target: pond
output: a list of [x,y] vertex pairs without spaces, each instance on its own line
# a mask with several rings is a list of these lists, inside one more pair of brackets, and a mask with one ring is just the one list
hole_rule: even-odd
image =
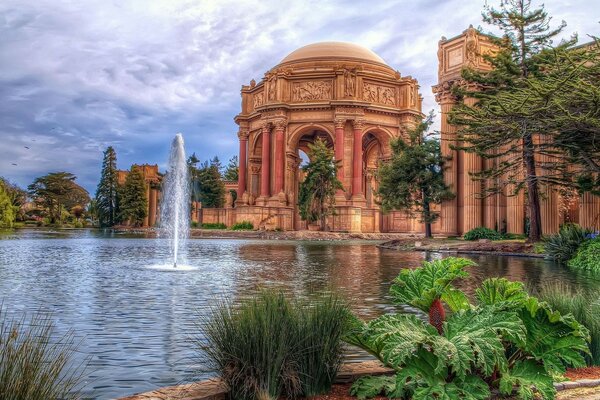
[[[216,239],[189,240],[188,245],[188,264],[192,267],[185,271],[155,268],[167,259],[168,245],[164,240],[103,233],[92,230],[55,231],[23,230],[0,236],[0,301],[9,312],[43,310],[52,312],[58,331],[73,329],[81,341],[79,357],[89,357],[85,393],[88,398],[108,399],[207,377],[203,364],[188,341],[197,331],[197,318],[221,299],[235,300],[250,294],[260,286],[276,285],[298,296],[304,296],[315,291],[335,289],[348,298],[357,314],[369,319],[394,309],[387,294],[390,283],[402,268],[416,267],[425,259],[442,255],[379,249],[372,243],[356,241],[334,242],[271,241]],[[514,257],[478,256],[473,258],[480,266],[470,268],[471,276],[459,285],[469,293],[484,279],[498,275],[533,285],[558,280],[600,291],[600,281],[584,275],[575,274],[546,260]],[[348,361],[358,361],[366,356],[349,350]]]

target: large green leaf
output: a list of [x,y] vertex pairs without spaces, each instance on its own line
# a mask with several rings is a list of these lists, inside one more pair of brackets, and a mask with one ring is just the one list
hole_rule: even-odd
[[589,338],[589,331],[581,324],[575,320],[571,314],[563,315],[551,309],[547,303],[538,301],[535,297],[530,297],[527,301],[524,308],[519,312],[527,331],[526,341],[519,346],[526,352],[530,354],[537,360],[543,363],[544,367],[549,374],[556,373],[564,373],[567,366],[580,367],[585,365],[583,354],[589,353],[587,342]]
[[524,400],[534,400],[536,391],[540,394],[544,400],[554,400],[556,391],[554,387],[552,378],[541,365],[532,360],[522,360],[515,363],[512,369],[503,374],[499,383],[499,389],[502,394],[509,395],[516,389],[519,399]]
[[527,299],[528,297],[524,287],[523,283],[510,281],[504,278],[491,278],[483,281],[480,288],[476,289],[476,297],[479,303],[485,305],[493,305],[500,308],[507,308],[511,309],[520,308]]
[[350,394],[357,397],[358,399],[362,400],[374,397],[381,394],[386,395],[393,393],[395,390],[395,384],[396,378],[393,376],[366,376],[358,379],[354,382],[350,389]]
[[428,312],[434,300],[446,295],[446,298],[454,300],[448,304],[452,307],[464,308],[468,303],[464,301],[458,300],[458,291],[451,285],[454,280],[468,276],[464,268],[475,265],[471,260],[460,258],[449,257],[444,259],[428,262],[424,262],[422,267],[413,270],[407,269],[402,270],[390,289],[390,293],[395,303],[412,305],[424,312]]

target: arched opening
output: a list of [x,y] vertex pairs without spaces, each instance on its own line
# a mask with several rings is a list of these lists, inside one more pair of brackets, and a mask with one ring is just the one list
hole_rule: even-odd
[[376,207],[376,193],[378,188],[377,175],[377,170],[383,157],[383,147],[379,137],[372,132],[364,134],[362,142],[363,158],[363,193],[367,203],[367,207]]

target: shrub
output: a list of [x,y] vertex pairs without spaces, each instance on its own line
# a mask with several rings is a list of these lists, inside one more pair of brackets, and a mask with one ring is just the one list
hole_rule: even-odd
[[[516,391],[517,398],[529,400],[535,398],[554,399],[555,393],[552,376],[564,373],[567,366],[585,366],[583,355],[589,351],[587,346],[588,330],[570,315],[562,315],[551,308],[548,304],[528,295],[521,282],[511,282],[503,278],[488,278],[475,292],[476,304],[470,304],[466,295],[452,285],[453,281],[469,276],[464,268],[473,264],[469,259],[451,258],[424,263],[422,267],[414,270],[403,270],[395,280],[390,290],[391,297],[398,305],[409,305],[429,315],[429,323],[414,315],[400,314],[388,314],[366,323],[355,318],[354,327],[346,337],[347,341],[368,351],[397,373],[394,377],[362,377],[353,384],[350,392],[360,398],[372,397],[382,392],[390,398],[408,398],[419,400],[438,398],[482,400],[491,397],[491,389],[498,390],[501,395],[509,395]],[[446,307],[451,313],[446,317]]]
[[563,224],[558,233],[553,235],[548,236],[543,239],[544,245],[544,250],[548,257],[560,263],[565,263],[575,255],[579,247],[586,239],[590,232],[576,224]]
[[464,234],[463,239],[471,241],[482,239],[497,240],[501,240],[503,235],[494,230],[484,227],[478,227],[471,230]]
[[202,225],[202,229],[227,229],[227,226],[223,223],[203,223]]
[[233,230],[253,230],[254,228],[253,224],[251,222],[247,221],[241,221],[243,222],[236,223],[230,228]]
[[196,221],[191,221],[190,227],[193,228],[197,228],[199,227],[199,223]]
[[42,400],[73,399],[79,398],[79,387],[85,365],[73,366],[69,365],[76,350],[71,332],[58,338],[53,337],[53,324],[49,316],[38,313],[29,318],[9,318],[4,310],[0,305],[0,398],[15,400]]
[[236,306],[229,303],[220,304],[207,318],[202,320],[201,329],[208,341],[206,347],[199,341],[200,348],[205,351],[210,362],[217,370],[230,389],[231,399],[275,399],[281,396],[288,398],[321,394],[329,391],[342,361],[342,337],[346,331],[350,313],[344,302],[334,295],[322,296],[307,302],[289,300],[282,292],[263,291],[253,298],[245,300]]
[[575,269],[586,270],[600,273],[600,237],[596,237],[596,238],[585,241],[578,249],[575,257],[568,261],[568,266]]
[[550,304],[552,308],[558,311],[562,314],[572,314],[578,322],[582,323],[590,332],[591,340],[589,344],[590,353],[585,356],[588,365],[600,365],[600,294],[592,295],[584,292],[580,289],[573,290],[561,282],[553,282],[542,285],[537,294],[540,299]]

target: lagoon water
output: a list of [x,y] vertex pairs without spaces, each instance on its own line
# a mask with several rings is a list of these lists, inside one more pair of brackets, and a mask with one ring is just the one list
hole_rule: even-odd
[[[55,231],[21,230],[0,235],[0,300],[9,313],[40,310],[52,312],[58,332],[73,329],[80,342],[78,358],[89,358],[84,391],[86,398],[108,399],[207,377],[211,374],[188,340],[196,337],[198,315],[207,313],[220,299],[236,300],[252,294],[258,287],[277,286],[297,296],[305,296],[312,292],[333,289],[348,297],[357,315],[369,319],[396,309],[390,302],[387,294],[390,283],[402,268],[415,268],[425,259],[442,255],[379,249],[369,242],[321,242],[212,239],[192,239],[188,241],[187,269],[165,268],[163,264],[170,251],[168,241],[89,230]],[[523,281],[533,286],[557,280],[600,291],[600,280],[573,272],[545,260],[514,257],[477,256],[472,258],[480,265],[470,269],[471,276],[458,285],[470,293],[484,279],[498,275]],[[349,350],[348,361],[362,360],[365,355]]]

